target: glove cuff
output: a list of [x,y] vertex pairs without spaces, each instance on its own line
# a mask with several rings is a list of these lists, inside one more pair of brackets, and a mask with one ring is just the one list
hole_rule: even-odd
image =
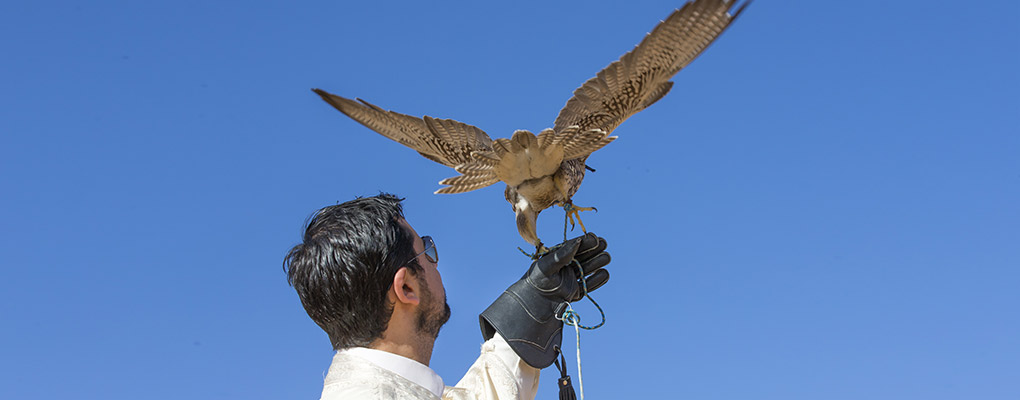
[[529,365],[535,368],[542,369],[552,364],[556,357],[556,352],[562,341],[562,321],[555,318],[568,306],[565,302],[556,304],[540,296],[529,296],[529,291],[516,291],[512,286],[495,300],[479,317],[481,329],[484,339],[488,340],[498,331],[518,356]]

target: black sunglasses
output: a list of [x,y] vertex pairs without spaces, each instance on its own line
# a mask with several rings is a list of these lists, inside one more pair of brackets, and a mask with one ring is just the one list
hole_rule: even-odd
[[433,240],[430,236],[422,236],[421,238],[424,244],[425,249],[422,252],[415,255],[409,260],[405,264],[409,263],[412,261],[416,260],[418,256],[424,254],[428,260],[432,263],[437,264],[439,260],[438,255],[437,249]]

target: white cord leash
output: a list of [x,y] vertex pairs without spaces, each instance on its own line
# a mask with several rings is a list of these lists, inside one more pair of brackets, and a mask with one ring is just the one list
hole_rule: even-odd
[[[576,352],[578,371],[578,378],[580,393],[580,399],[583,400],[584,398],[584,393],[583,378],[581,366],[580,336],[579,331],[580,331],[579,324],[579,316],[573,320],[573,325],[575,329],[576,339]],[[578,314],[574,314],[575,316]]]
[[[578,371],[578,379],[580,391],[580,399],[584,400],[584,392],[581,360],[580,329],[593,330],[598,328],[606,323],[605,314],[601,307],[588,293],[586,281],[582,278],[580,281],[584,297],[587,297],[600,312],[602,320],[600,323],[594,326],[584,326],[580,324],[580,315],[572,309],[572,306],[568,302],[562,315],[556,318],[574,327],[575,331],[576,354]],[[573,263],[577,269],[578,275],[583,277],[583,270],[578,262],[575,259]]]
[[[603,326],[606,322],[605,312],[597,302],[590,296],[583,268],[577,260],[573,258],[569,266],[575,268],[581,289],[580,293],[582,297],[586,297],[599,311],[601,315],[601,322],[593,326],[585,326],[580,324],[580,315],[573,310],[569,301],[565,302],[566,306],[563,312],[554,318],[568,325],[574,326],[575,330],[576,355],[578,370],[578,378],[580,389],[580,399],[584,400],[583,378],[581,368],[580,329],[593,330]],[[568,375],[566,371],[566,364],[561,349],[557,345],[555,349],[559,357],[554,357],[554,362],[562,375],[558,381],[561,400],[575,400],[574,392]],[[522,249],[518,248],[522,253],[534,259],[551,252],[563,244],[550,248],[543,253],[529,254]]]

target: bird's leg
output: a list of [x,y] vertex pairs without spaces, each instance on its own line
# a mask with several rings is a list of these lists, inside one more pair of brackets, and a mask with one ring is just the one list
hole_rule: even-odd
[[535,253],[528,253],[519,247],[518,248],[523,254],[534,260],[536,260],[551,251],[551,249],[547,248],[540,242],[536,247]]
[[573,231],[576,218],[576,223],[580,225],[583,232],[587,233],[587,232],[580,218],[580,211],[597,211],[597,208],[593,207],[581,207],[575,206],[572,202],[568,201],[562,204],[566,214],[564,228],[564,237],[566,241],[567,227],[568,223]]

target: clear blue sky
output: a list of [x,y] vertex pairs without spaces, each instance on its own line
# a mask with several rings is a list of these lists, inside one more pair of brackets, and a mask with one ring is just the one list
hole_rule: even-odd
[[[386,190],[406,197],[407,218],[419,233],[435,236],[453,316],[438,340],[432,365],[452,385],[468,368],[480,346],[476,315],[528,266],[501,185],[459,195],[432,195],[451,171],[352,122],[308,90],[317,87],[409,114],[459,119],[498,137],[548,127],[575,88],[632,47],[682,0],[637,2],[372,2],[37,1],[0,4],[0,255],[0,398],[316,399],[332,353],[326,336],[307,318],[281,267],[282,256],[298,241],[304,219],[319,207]],[[606,327],[581,336],[587,398],[778,399],[1016,399],[1020,392],[1020,29],[1015,1],[757,1],[703,56],[677,75],[672,93],[616,130],[619,139],[588,160],[594,168],[574,201],[600,208],[584,222],[610,242],[612,280],[596,294],[609,316]],[[561,235],[562,210],[550,208],[538,220],[546,241]],[[544,374],[540,398],[553,398],[555,373]],[[581,305],[584,322],[594,322],[597,313]]]

